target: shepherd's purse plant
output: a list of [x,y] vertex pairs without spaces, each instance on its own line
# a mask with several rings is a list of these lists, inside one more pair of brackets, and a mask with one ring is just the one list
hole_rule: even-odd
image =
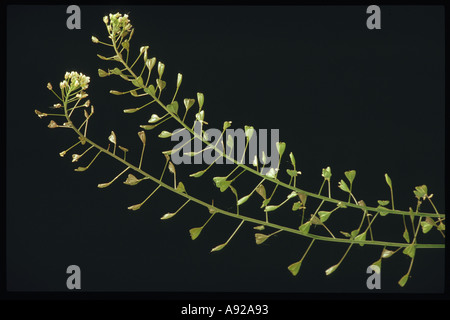
[[[78,172],[88,171],[99,156],[107,156],[123,167],[116,176],[98,184],[98,188],[106,188],[115,182],[121,181],[132,188],[152,188],[142,201],[128,206],[130,212],[144,210],[150,198],[162,188],[185,200],[180,207],[162,215],[161,220],[174,219],[188,203],[194,203],[205,209],[205,222],[198,226],[191,226],[187,233],[193,240],[197,239],[218,214],[236,220],[236,227],[222,243],[212,246],[211,252],[223,251],[244,224],[253,224],[255,243],[260,245],[275,235],[292,234],[309,239],[309,244],[298,260],[287,263],[286,267],[294,277],[298,274],[304,261],[315,243],[319,241],[341,243],[344,248],[342,258],[333,265],[324,267],[324,272],[329,275],[336,271],[354,246],[375,246],[380,249],[371,266],[379,272],[383,260],[397,253],[406,255],[410,260],[410,265],[398,282],[403,288],[410,277],[415,257],[420,250],[444,249],[445,229],[445,214],[438,211],[433,202],[433,195],[425,185],[416,186],[413,191],[416,201],[408,210],[400,210],[394,206],[394,184],[389,175],[385,173],[387,199],[381,199],[373,204],[367,204],[356,196],[353,186],[356,176],[356,170],[345,171],[345,178],[337,182],[338,192],[332,194],[332,172],[330,167],[324,168],[321,173],[322,184],[318,192],[303,190],[298,184],[301,173],[297,168],[294,153],[288,153],[284,142],[276,142],[276,160],[269,163],[267,152],[257,153],[246,164],[241,158],[250,153],[249,149],[257,131],[251,126],[244,126],[244,149],[237,159],[225,150],[237,149],[233,139],[227,139],[226,131],[232,126],[232,121],[225,121],[213,140],[205,116],[205,96],[199,91],[195,98],[177,98],[184,75],[177,74],[176,87],[169,90],[164,79],[165,64],[150,55],[148,46],[141,47],[136,59],[132,59],[131,41],[135,30],[126,14],[116,13],[103,17],[108,36],[105,42],[92,35],[92,43],[106,47],[111,52],[106,56],[98,54],[98,58],[111,63],[109,70],[98,69],[98,76],[102,78],[117,76],[124,80],[124,91],[110,90],[112,95],[130,95],[147,101],[138,107],[123,109],[125,114],[142,113],[153,107],[151,116],[145,115],[146,123],[140,125],[135,139],[140,139],[139,162],[134,164],[128,160],[128,151],[114,131],[109,131],[103,142],[95,142],[88,134],[88,127],[94,117],[94,107],[88,98],[87,90],[90,82],[90,77],[75,71],[65,73],[64,78],[57,87],[48,82],[47,87],[57,99],[50,112],[34,111],[39,118],[52,117],[47,127],[54,129],[72,130],[75,134],[75,141],[66,149],[60,152],[61,157],[70,156],[72,162],[84,163],[74,169]],[[207,153],[214,154],[213,161],[202,170],[190,173],[190,179],[200,179],[220,161],[226,160],[229,171],[227,175],[213,177],[213,183],[222,193],[231,192],[234,200],[233,210],[220,208],[210,199],[202,199],[189,191],[189,181],[178,181],[177,176],[177,163],[172,158],[176,154],[191,158]],[[154,167],[146,169],[144,155],[152,139],[167,139],[181,133],[189,134],[191,138],[185,143],[170,150],[150,150],[153,156],[162,158],[165,164],[159,172]],[[404,242],[395,242],[377,237],[383,232],[376,232],[373,227],[374,220],[383,220],[386,216],[397,217]],[[327,225],[328,219],[345,219],[345,210],[359,210],[361,216],[359,223],[349,230],[331,230]],[[274,223],[271,216],[294,213],[298,217],[296,226],[288,226]],[[241,189],[239,183],[246,175],[256,177],[259,181],[249,190]],[[422,239],[432,232],[438,232],[442,237],[442,243],[428,243]],[[194,141],[201,142],[201,148],[190,152],[185,152],[184,146]],[[168,121],[173,121],[181,128],[177,131],[166,131],[162,126]],[[425,201],[432,205],[434,212],[421,212],[421,206]],[[249,198],[258,198],[262,204],[258,207],[249,207]],[[289,167],[283,169],[281,159],[288,159]],[[284,198],[283,202],[274,202],[275,194]],[[314,198],[318,205],[309,206]]]

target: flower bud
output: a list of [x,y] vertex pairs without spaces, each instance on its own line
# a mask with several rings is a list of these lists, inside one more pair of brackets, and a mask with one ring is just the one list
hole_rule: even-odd
[[98,38],[97,38],[94,36],[92,36],[91,39],[93,43],[98,43],[99,42]]
[[47,88],[50,90],[52,90],[52,86],[50,82],[47,84]]

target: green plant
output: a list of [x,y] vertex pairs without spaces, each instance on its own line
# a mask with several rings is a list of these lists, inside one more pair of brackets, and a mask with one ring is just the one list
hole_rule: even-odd
[[[150,100],[139,107],[124,109],[125,114],[135,113],[151,106],[159,106],[163,116],[153,113],[146,124],[141,125],[138,134],[142,147],[138,164],[132,164],[127,158],[128,149],[118,144],[118,138],[113,130],[108,137],[109,144],[106,148],[88,138],[87,129],[94,112],[86,91],[90,78],[77,72],[67,72],[60,86],[60,93],[56,92],[50,83],[46,86],[60,100],[53,107],[56,113],[45,113],[35,110],[39,117],[53,116],[64,120],[58,124],[54,119],[50,121],[49,128],[70,128],[76,133],[77,139],[73,145],[59,154],[63,157],[74,148],[82,148],[83,152],[72,154],[72,161],[77,162],[91,150],[96,150],[95,156],[84,166],[77,167],[74,171],[86,171],[101,154],[107,155],[120,163],[125,168],[110,181],[98,184],[98,188],[105,188],[126,174],[125,184],[133,186],[145,180],[153,182],[156,186],[143,201],[127,208],[132,211],[140,210],[149,199],[161,188],[168,190],[186,200],[176,211],[163,214],[161,220],[173,219],[190,201],[208,209],[209,215],[204,224],[189,230],[191,238],[195,240],[217,213],[236,219],[238,223],[236,228],[224,242],[212,248],[211,253],[225,248],[245,222],[254,224],[256,244],[261,244],[280,232],[295,234],[310,239],[310,243],[302,258],[286,267],[293,275],[297,275],[306,256],[316,241],[335,242],[348,245],[342,257],[335,265],[324,270],[328,276],[340,266],[353,245],[371,245],[380,247],[380,257],[372,264],[381,267],[382,260],[388,258],[399,251],[410,257],[410,267],[398,283],[403,287],[408,280],[417,249],[445,248],[443,244],[418,243],[419,232],[425,234],[434,229],[445,237],[445,215],[438,212],[425,185],[417,186],[413,192],[417,199],[416,208],[405,211],[396,209],[394,205],[394,187],[389,175],[385,174],[386,186],[390,193],[390,200],[380,200],[374,206],[367,206],[363,200],[358,200],[353,190],[356,170],[345,171],[346,180],[340,180],[337,187],[346,195],[344,200],[331,196],[332,174],[330,166],[322,170],[322,185],[317,193],[303,190],[297,186],[297,179],[301,173],[297,168],[294,153],[286,153],[286,142],[277,142],[278,159],[289,157],[290,167],[281,171],[280,163],[276,168],[266,168],[264,156],[248,166],[223,152],[218,143],[212,143],[205,134],[204,126],[206,126],[203,93],[197,93],[197,99],[183,98],[184,109],[176,99],[184,77],[178,73],[174,93],[167,98],[162,95],[168,91],[164,78],[165,64],[148,56],[148,46],[141,47],[137,58],[130,64],[131,41],[134,31],[127,16],[118,13],[103,17],[110,42],[104,42],[93,36],[91,41],[105,46],[113,51],[112,56],[106,57],[98,54],[99,59],[117,63],[109,70],[98,69],[98,77],[119,76],[130,86],[124,91],[110,90],[113,95],[130,95],[137,98],[143,97]],[[213,177],[213,183],[223,192],[230,192],[234,195],[236,211],[225,210],[190,193],[188,184],[177,179],[177,169],[170,157],[174,150],[162,151],[165,163],[160,175],[156,176],[142,168],[146,149],[148,132],[160,139],[170,138],[175,132],[154,130],[169,120],[176,122],[195,139],[200,140],[205,147],[200,151],[213,150],[231,162],[228,175]],[[386,240],[375,240],[372,225],[375,220],[380,220],[387,215],[401,216],[404,242],[394,242]],[[336,211],[341,211],[355,209],[361,212],[360,222],[351,230],[333,232],[326,224]],[[286,208],[288,203],[292,203],[290,210],[298,214],[298,224],[293,227],[271,223],[270,216]],[[248,200],[253,197],[261,197],[262,203],[260,208],[263,218],[256,218],[242,212]],[[244,174],[256,176],[259,180],[249,192],[241,192],[237,184]],[[246,139],[244,155],[254,132],[253,126],[246,126],[244,131]],[[194,179],[200,178],[213,167],[214,162],[202,170],[191,173],[190,177]],[[421,212],[420,207],[425,200],[434,208],[434,213]],[[319,204],[308,214],[310,198],[318,200]],[[232,123],[226,120],[222,126],[221,139]],[[281,203],[274,203],[274,194],[284,194],[285,198]],[[317,226],[325,230],[326,236],[313,231],[310,226]],[[75,119],[81,110],[81,124],[75,125]],[[288,182],[282,180],[281,174],[286,174]],[[232,147],[233,142],[225,141]],[[263,174],[264,167],[269,170]]]

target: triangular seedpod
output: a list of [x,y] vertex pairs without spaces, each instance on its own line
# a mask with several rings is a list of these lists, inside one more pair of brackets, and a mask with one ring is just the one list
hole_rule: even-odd
[[265,241],[271,236],[269,235],[262,234],[260,233],[256,233],[255,236],[255,240],[257,245],[261,244]]
[[188,110],[192,107],[195,102],[195,99],[184,99],[183,102],[185,106],[186,110]]
[[111,131],[111,133],[109,137],[108,138],[108,139],[111,143],[116,144],[117,140],[116,142],[116,136],[114,132],[115,131]]
[[189,230],[190,235],[192,240],[195,240],[200,234],[203,229],[203,227],[195,227],[197,228],[193,228]]
[[290,271],[293,276],[296,276],[298,273],[300,269],[302,262],[302,260],[301,260],[299,261],[298,261],[288,266],[288,270]]
[[139,183],[142,180],[137,179],[133,174],[128,174],[128,177],[127,178],[123,183],[127,185],[133,186]]
[[140,131],[139,130],[138,135],[140,139],[145,146],[146,143],[146,138],[145,131]]

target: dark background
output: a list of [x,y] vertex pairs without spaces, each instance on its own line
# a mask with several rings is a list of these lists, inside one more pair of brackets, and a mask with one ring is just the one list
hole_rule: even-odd
[[[211,128],[221,128],[224,120],[232,120],[234,129],[253,124],[255,128],[280,129],[280,139],[288,144],[282,167],[289,168],[288,154],[292,151],[302,172],[297,185],[306,190],[317,191],[322,181],[321,170],[329,165],[332,169],[333,195],[346,199],[346,195],[337,188],[337,182],[345,177],[344,170],[357,170],[354,190],[356,197],[375,207],[377,200],[391,197],[383,175],[387,172],[393,180],[396,208],[406,210],[416,204],[412,191],[416,185],[426,184],[439,211],[445,213],[444,166],[444,55],[444,6],[381,6],[382,30],[367,30],[366,6],[268,6],[190,6],[106,7],[81,5],[81,30],[67,30],[66,6],[9,6],[7,13],[7,204],[7,289],[13,291],[66,291],[66,268],[73,263],[81,267],[82,291],[218,292],[313,293],[370,293],[366,286],[366,267],[379,258],[382,248],[354,246],[338,270],[327,278],[324,271],[339,261],[347,245],[316,242],[295,278],[288,272],[287,266],[301,258],[310,240],[281,233],[259,246],[255,245],[253,225],[245,224],[225,249],[215,254],[209,254],[211,248],[226,241],[239,222],[219,215],[215,217],[197,240],[190,240],[188,229],[203,225],[209,215],[206,209],[190,204],[172,220],[160,221],[162,214],[176,210],[184,201],[165,191],[156,193],[140,211],[130,212],[127,207],[142,201],[154,187],[150,182],[130,188],[119,181],[106,189],[97,189],[96,184],[110,180],[124,168],[106,157],[100,157],[89,171],[79,173],[72,170],[91,158],[73,164],[69,155],[61,159],[58,154],[75,142],[73,132],[47,129],[49,118],[37,119],[34,108],[44,112],[57,101],[46,88],[47,81],[57,88],[66,71],[76,70],[91,76],[89,93],[96,112],[88,130],[88,137],[105,146],[111,129],[116,132],[120,144],[130,149],[129,159],[138,162],[141,145],[136,133],[157,108],[125,116],[121,110],[144,104],[131,97],[109,95],[109,89],[126,90],[126,84],[118,78],[98,78],[97,68],[110,69],[115,64],[99,60],[95,54],[111,55],[107,48],[90,42],[91,35],[107,41],[102,17],[112,12],[128,13],[136,30],[131,47],[135,55],[141,45],[150,45],[149,56],[155,56],[166,64],[165,77],[168,83],[165,99],[171,99],[177,72],[185,76],[177,100],[204,92],[206,118]],[[407,271],[410,259],[400,253],[382,262],[382,292],[441,293],[444,289],[444,250],[417,250],[410,281],[401,289],[396,283]],[[178,165],[177,173],[189,192],[232,211],[233,196],[229,192],[222,194],[212,185],[212,177],[230,172],[228,167],[218,167],[198,180],[185,177],[203,167]],[[143,168],[158,177],[164,160],[159,151],[170,149],[170,141],[158,141],[158,129],[147,133],[148,145]],[[375,239],[402,241],[403,224],[400,217],[387,216],[374,222]],[[327,224],[336,233],[353,230],[359,221],[361,213],[349,210],[332,217]],[[290,212],[289,205],[273,214],[273,221],[298,226],[298,214]],[[242,207],[242,212],[264,219],[257,197]],[[237,183],[239,194],[247,194],[255,180],[244,175]],[[418,240],[441,244],[441,235],[434,231]],[[423,205],[423,211],[432,212],[430,205]],[[168,123],[168,129],[176,129],[175,123]],[[280,193],[274,204],[286,196]],[[318,204],[311,200],[310,211]]]

